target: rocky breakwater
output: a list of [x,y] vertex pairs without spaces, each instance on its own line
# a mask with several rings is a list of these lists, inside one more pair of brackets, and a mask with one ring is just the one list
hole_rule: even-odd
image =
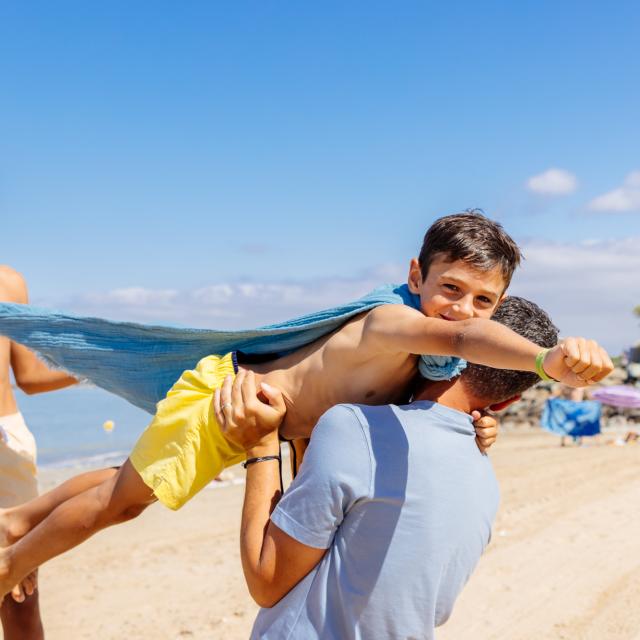
[[[554,383],[541,382],[524,393],[520,402],[515,403],[499,414],[501,428],[509,430],[519,430],[540,427],[540,418],[546,400],[553,394],[558,392],[558,385]],[[636,429],[640,428],[640,409],[618,408],[603,404],[602,411],[602,428],[622,429],[627,428]],[[624,384],[627,377],[626,370],[618,367],[610,375],[603,384],[610,385],[617,385]]]

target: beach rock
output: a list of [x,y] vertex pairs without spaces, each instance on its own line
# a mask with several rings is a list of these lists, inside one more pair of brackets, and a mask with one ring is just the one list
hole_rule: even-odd
[[[523,430],[540,427],[540,418],[546,401],[552,393],[555,383],[541,382],[534,387],[526,391],[519,402],[512,404],[499,414],[501,428],[508,430]],[[640,426],[640,409],[634,409],[618,408],[607,405],[602,405],[602,424],[611,427],[621,427],[628,426],[632,428]],[[623,384],[627,379],[627,371],[621,367],[617,367],[606,380],[607,386],[613,384]]]

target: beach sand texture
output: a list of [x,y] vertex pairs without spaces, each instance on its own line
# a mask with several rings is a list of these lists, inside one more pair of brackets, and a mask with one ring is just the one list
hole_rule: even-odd
[[[560,448],[557,439],[540,431],[504,433],[491,454],[502,490],[502,503],[491,544],[458,602],[451,620],[437,632],[438,640],[584,640],[640,639],[640,473],[640,444],[623,447],[600,445]],[[81,547],[49,563],[41,572],[42,606],[48,640],[115,639],[228,639],[247,638],[257,609],[246,592],[241,574],[238,547],[238,530],[243,487],[238,485],[204,491],[177,514],[156,505],[136,520],[101,533]],[[42,479],[45,487],[60,479],[61,472],[46,471]]]

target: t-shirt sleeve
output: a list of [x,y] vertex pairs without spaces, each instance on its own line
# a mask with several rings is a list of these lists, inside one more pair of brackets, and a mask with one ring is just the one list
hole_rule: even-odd
[[336,532],[347,512],[359,501],[370,496],[372,484],[372,462],[367,437],[354,407],[339,405],[328,410],[320,419],[313,431],[310,443],[298,474],[282,498],[271,516],[273,523],[290,536],[305,545],[316,548],[329,548]]

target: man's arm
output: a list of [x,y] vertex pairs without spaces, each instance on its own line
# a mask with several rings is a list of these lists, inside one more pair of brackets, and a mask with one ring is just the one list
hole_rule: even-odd
[[[280,499],[280,478],[278,460],[250,464],[247,468],[247,475],[241,525],[240,540],[242,566],[249,591],[256,603],[263,607],[272,607],[283,597],[315,567],[327,551],[323,548],[314,548],[301,543],[277,527],[270,519],[271,514]],[[271,444],[265,443],[247,450],[247,459],[266,455],[277,455],[279,445],[276,437]]]
[[[456,356],[475,363],[496,368],[536,372],[536,358],[541,348],[498,322],[482,318],[454,321],[428,317],[416,310],[403,305],[383,305],[369,312],[366,320],[364,340],[382,352]],[[599,381],[613,370],[613,365],[607,353],[596,342],[582,338],[567,338],[547,353],[543,365],[545,372],[551,377],[577,388]]]
[[[311,547],[299,542],[287,534],[270,521],[271,514],[281,497],[280,486],[280,463],[276,458],[248,464],[241,523],[240,540],[242,567],[250,594],[261,607],[272,607],[315,567],[325,553],[325,549]],[[234,383],[229,376],[214,397],[214,411],[223,432],[228,439],[245,449],[248,460],[258,458],[280,456],[278,430],[286,410],[280,391],[266,385],[260,389],[270,404],[263,403],[258,400],[254,373],[241,369]]]
[[[22,345],[11,341],[10,352],[10,362],[17,386],[27,394],[33,394],[60,389],[77,383],[77,379],[65,372],[51,369],[32,352]],[[0,270],[0,277],[2,281],[2,300],[24,304],[28,304],[28,294],[26,284],[23,277],[17,272],[9,267],[3,266]]]

